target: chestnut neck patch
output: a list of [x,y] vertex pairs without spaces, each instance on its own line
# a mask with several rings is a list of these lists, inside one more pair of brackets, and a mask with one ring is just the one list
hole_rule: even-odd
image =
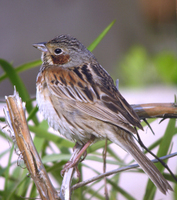
[[55,64],[62,65],[68,62],[70,57],[68,54],[66,55],[51,55],[51,57],[54,65]]

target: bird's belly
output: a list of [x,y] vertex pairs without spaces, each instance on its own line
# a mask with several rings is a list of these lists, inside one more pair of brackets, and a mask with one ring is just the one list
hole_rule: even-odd
[[[56,130],[66,138],[71,141],[76,142],[76,141],[82,144],[84,144],[89,141],[92,135],[93,135],[100,139],[102,139],[106,137],[105,135],[105,131],[103,127],[104,126],[103,122],[100,121],[92,118],[84,113],[83,113],[77,109],[74,109],[72,106],[61,99],[57,98],[57,102],[53,96],[51,101],[51,95],[50,94],[44,90],[41,94],[37,88],[37,92],[36,97],[39,110],[43,115],[44,117],[48,122],[49,126]],[[52,101],[54,101],[56,105],[54,105]]]

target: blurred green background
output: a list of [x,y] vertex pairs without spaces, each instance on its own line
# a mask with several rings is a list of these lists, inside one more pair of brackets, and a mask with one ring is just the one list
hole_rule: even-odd
[[137,87],[158,85],[162,84],[169,85],[177,85],[177,57],[175,52],[171,51],[164,50],[160,52],[152,54],[151,54],[147,51],[145,47],[138,45],[133,45],[118,63],[119,67],[115,69],[115,73],[113,74],[120,74],[119,79],[121,85],[126,86]]

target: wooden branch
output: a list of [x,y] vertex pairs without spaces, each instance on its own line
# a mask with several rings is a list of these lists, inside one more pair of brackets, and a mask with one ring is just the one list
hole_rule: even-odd
[[39,193],[42,200],[53,200],[60,199],[57,192],[54,188],[43,165],[34,145],[28,128],[24,111],[24,103],[23,105],[21,99],[15,89],[14,94],[14,95],[6,97],[6,104],[7,102],[8,111],[4,109],[6,120],[10,126],[12,132],[14,132],[17,144],[27,168],[31,176],[31,177],[35,183]]
[[177,118],[177,104],[175,103],[151,103],[147,104],[141,104],[131,105],[134,110],[140,118],[140,119],[149,118]]

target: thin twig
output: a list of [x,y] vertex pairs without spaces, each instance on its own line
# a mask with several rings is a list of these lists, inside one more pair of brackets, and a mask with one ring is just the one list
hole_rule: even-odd
[[[107,172],[96,176],[89,179],[76,184],[74,186],[73,185],[71,189],[74,190],[78,188],[86,185],[92,182],[102,178],[106,176],[108,176],[128,170],[139,167],[139,165],[138,164],[134,164],[132,165],[128,165],[130,166],[123,167]],[[172,157],[177,156],[177,152],[173,153],[172,154],[161,157],[159,158],[162,160],[164,160]],[[154,163],[157,163],[158,161],[159,160],[155,159],[151,161]]]

